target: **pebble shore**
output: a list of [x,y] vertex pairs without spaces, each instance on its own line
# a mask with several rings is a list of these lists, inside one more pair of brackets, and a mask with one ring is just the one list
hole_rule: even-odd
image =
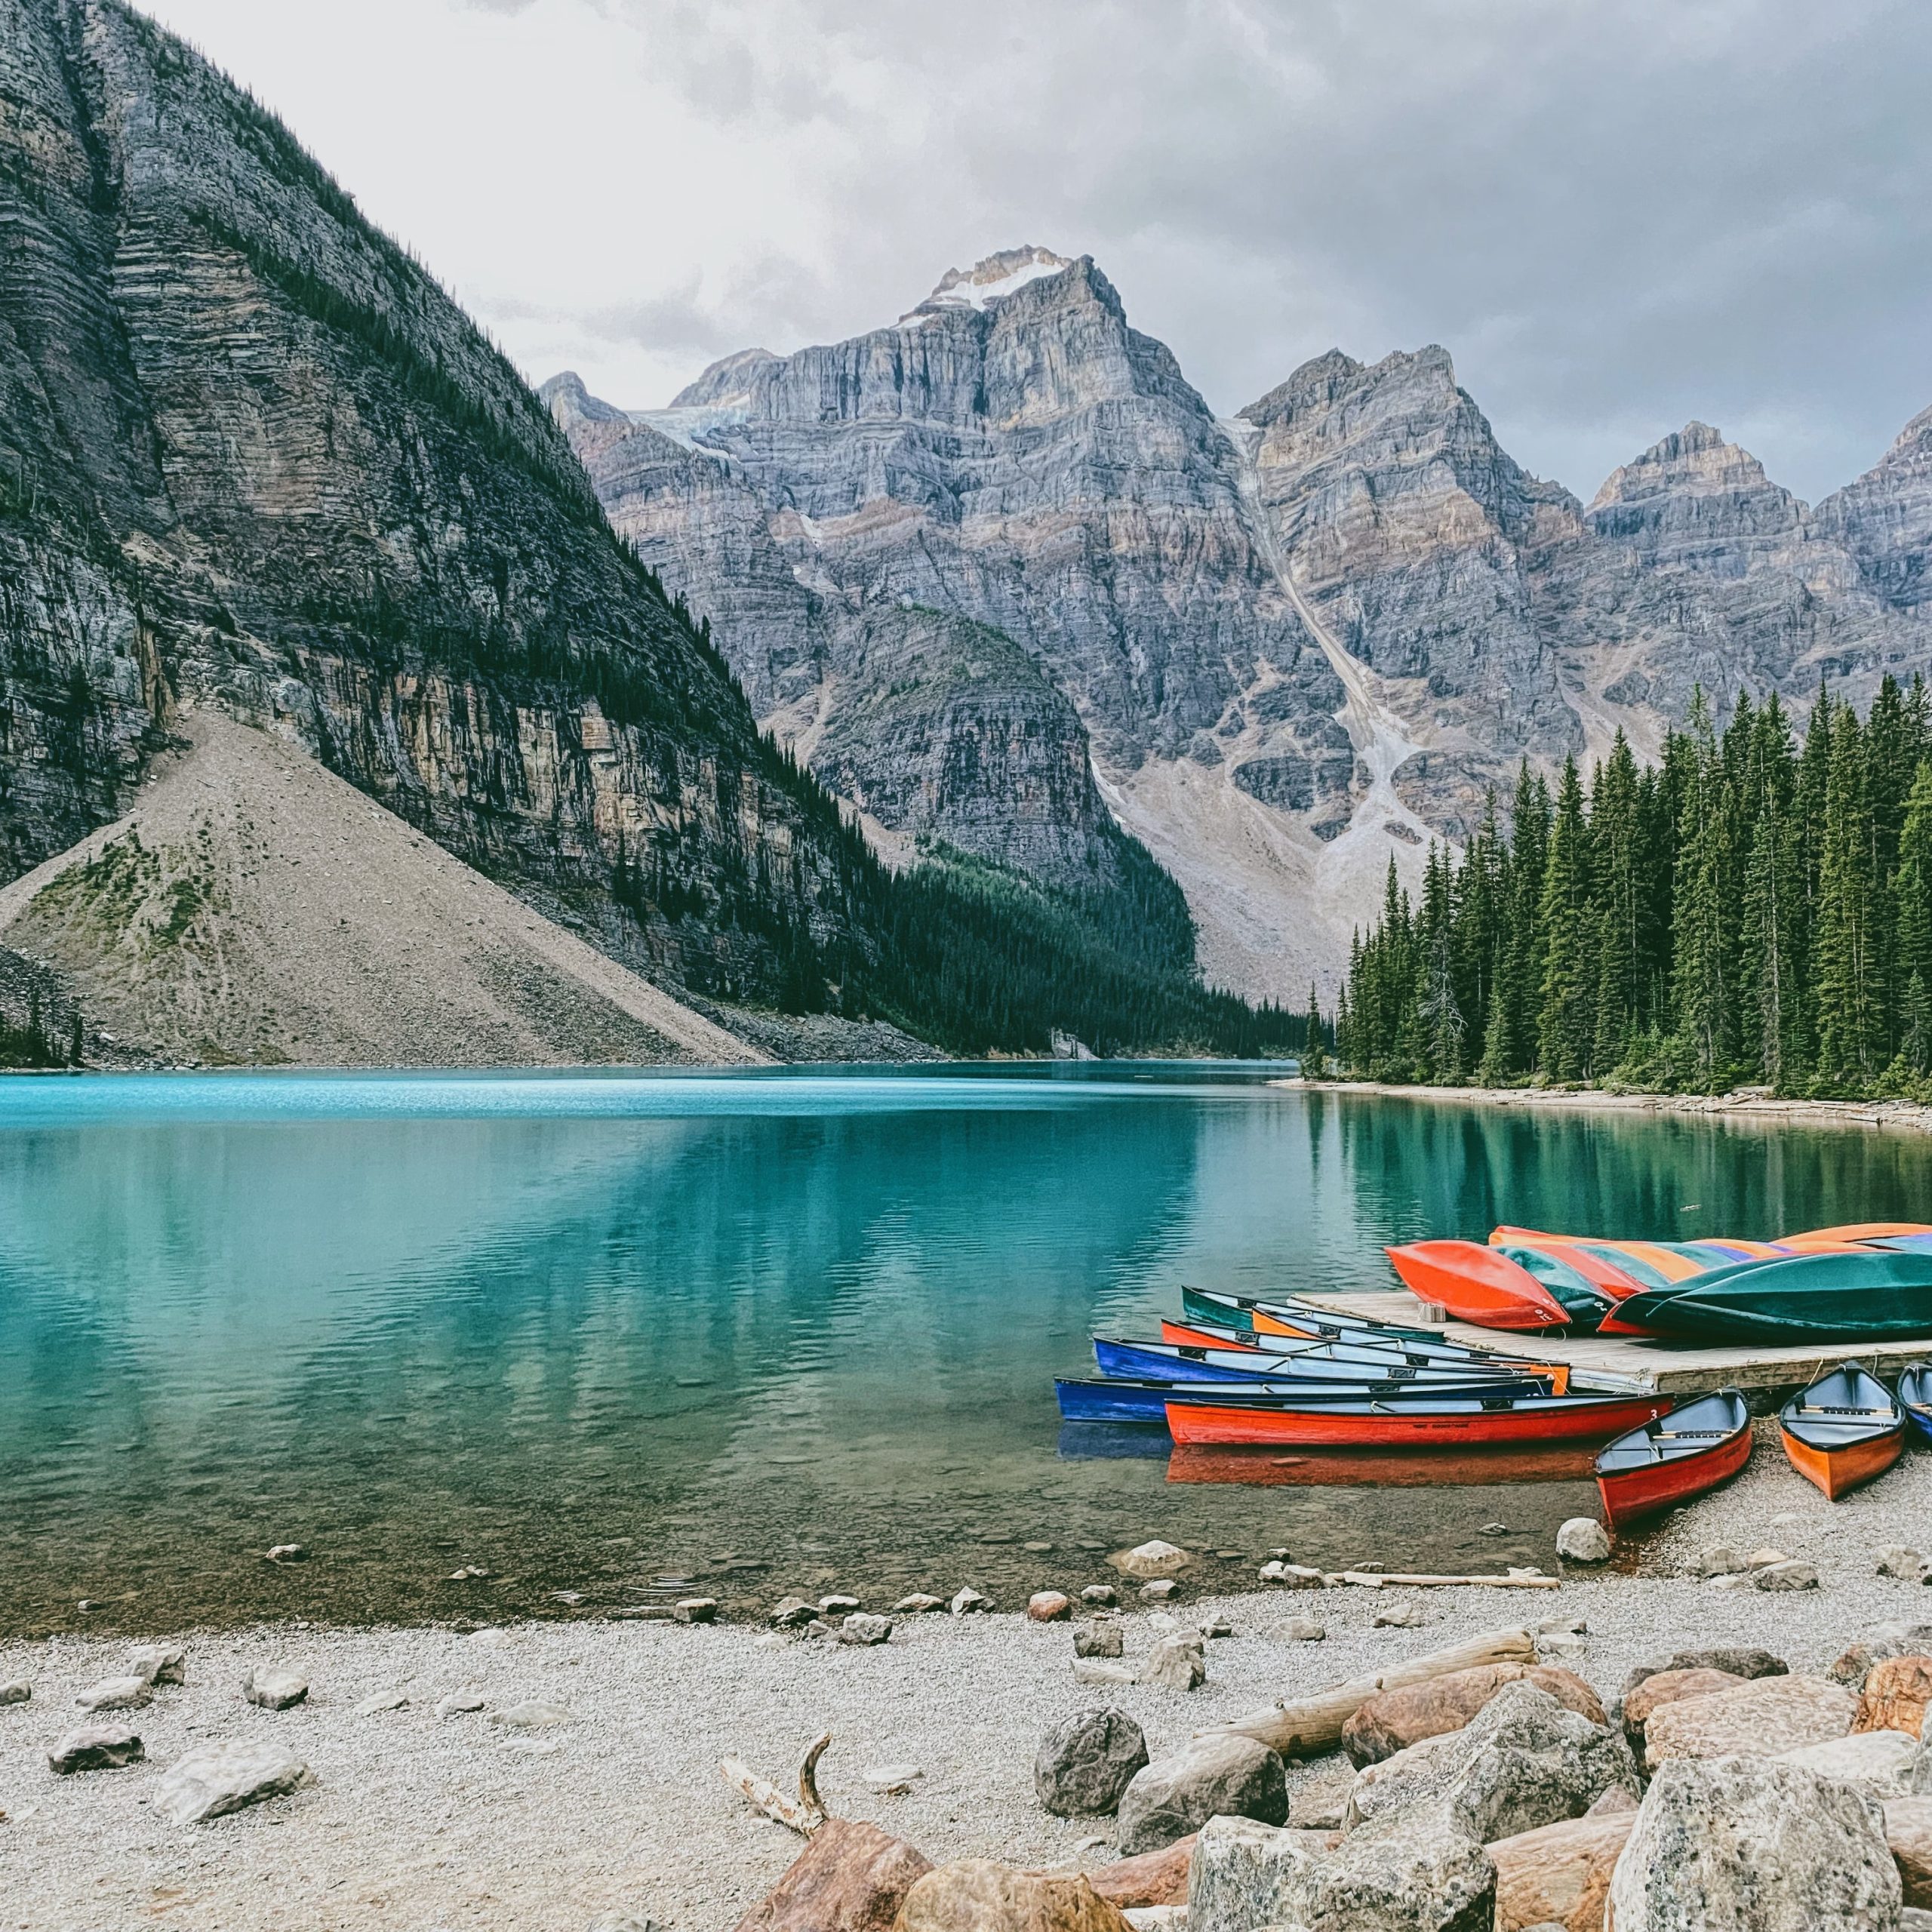
[[[719,1777],[719,1758],[733,1752],[783,1785],[814,1735],[832,1731],[819,1784],[834,1814],[875,1821],[937,1859],[976,1855],[1067,1869],[1106,1863],[1106,1822],[1052,1818],[1035,1801],[1032,1755],[1048,1726],[1094,1703],[1115,1703],[1139,1720],[1157,1753],[1204,1727],[1501,1626],[1583,1619],[1587,1630],[1552,1653],[1609,1698],[1632,1666],[1687,1645],[1757,1644],[1815,1670],[1879,1620],[1932,1620],[1932,1590],[1875,1572],[1886,1545],[1932,1542],[1932,1455],[1917,1455],[1835,1509],[1790,1471],[1771,1440],[1737,1484],[1684,1513],[1644,1549],[1635,1572],[1567,1571],[1558,1592],[1336,1589],[1178,1596],[1149,1611],[1124,1588],[1126,1661],[1146,1656],[1171,1620],[1187,1629],[1218,1615],[1235,1633],[1206,1644],[1208,1682],[1192,1692],[1139,1684],[1096,1690],[1075,1682],[1070,1628],[1016,1614],[903,1617],[886,1644],[858,1647],[745,1626],[550,1622],[467,1635],[441,1629],[271,1628],[174,1636],[186,1645],[185,1681],[124,1718],[145,1740],[144,1763],[58,1779],[47,1768],[46,1746],[82,1719],[75,1697],[126,1666],[128,1644],[63,1639],[0,1644],[0,1678],[31,1683],[32,1699],[0,1710],[0,1932],[127,1932],[170,1923],[235,1932],[536,1927],[574,1932],[614,1909],[679,1932],[726,1932],[797,1855],[798,1839],[751,1811]],[[195,1746],[272,1740],[307,1761],[314,1786],[232,1816],[186,1828],[165,1823],[154,1803],[163,1770]],[[1684,1576],[1697,1549],[1719,1542],[1778,1549],[1817,1566],[1820,1587],[1787,1594]],[[245,1702],[243,1680],[272,1666],[307,1678],[306,1699],[282,1711]],[[571,1721],[524,1730],[500,1721],[515,1706],[558,1706]],[[919,1767],[903,1796],[874,1792],[865,1774],[884,1766]],[[1420,1611],[1420,1626],[1375,1628],[1374,1619],[1398,1604]],[[1318,1642],[1287,1634],[1311,1617],[1327,1632]],[[1321,1776],[1319,1764],[1291,1767],[1291,1786]]]

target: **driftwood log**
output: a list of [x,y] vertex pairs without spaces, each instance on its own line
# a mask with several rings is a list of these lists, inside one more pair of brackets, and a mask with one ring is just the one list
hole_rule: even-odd
[[1471,1586],[1514,1589],[1556,1589],[1561,1586],[1559,1578],[1515,1571],[1505,1575],[1466,1575],[1348,1571],[1337,1573],[1334,1580],[1343,1584],[1378,1589],[1392,1586],[1414,1587]]
[[1363,1705],[1381,1691],[1404,1687],[1472,1668],[1508,1662],[1534,1663],[1536,1660],[1535,1638],[1528,1629],[1512,1628],[1481,1634],[1455,1646],[1392,1666],[1385,1672],[1349,1681],[1310,1697],[1263,1709],[1211,1729],[1208,1734],[1238,1734],[1253,1738],[1285,1756],[1309,1758],[1339,1749],[1343,1727]]
[[722,1759],[720,1770],[726,1783],[739,1792],[755,1808],[801,1835],[809,1837],[828,1820],[829,1814],[821,1799],[816,1782],[816,1765],[832,1740],[829,1731],[817,1737],[806,1751],[798,1773],[798,1799],[793,1800],[734,1755]]

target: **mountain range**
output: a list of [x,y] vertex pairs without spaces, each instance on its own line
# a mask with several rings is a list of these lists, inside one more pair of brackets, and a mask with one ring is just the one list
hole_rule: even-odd
[[1651,755],[1700,685],[1718,700],[1777,690],[1802,709],[1823,680],[1860,702],[1884,675],[1932,666],[1932,409],[1915,419],[1872,471],[1813,508],[1777,486],[1751,455],[1694,421],[1619,468],[1588,504],[1512,461],[1439,346],[1362,363],[1332,350],[1229,418],[1217,418],[1165,346],[1131,327],[1118,294],[1093,260],[1026,246],[954,272],[889,328],[783,355],[753,348],[718,361],[661,410],[614,408],[566,373],[542,390],[619,534],[710,627],[761,723],[857,810],[881,851],[938,841],[1063,884],[1106,885],[1118,866],[1113,825],[1144,844],[1186,892],[1208,976],[1250,995],[1300,1001],[1312,977],[1334,988],[1354,928],[1377,903],[1391,854],[1413,882],[1432,840],[1465,835],[1518,763],[1601,755],[1620,730]]

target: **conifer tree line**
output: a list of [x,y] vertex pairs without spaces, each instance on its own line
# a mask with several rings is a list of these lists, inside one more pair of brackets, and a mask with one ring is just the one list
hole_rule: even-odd
[[1888,675],[1865,718],[1823,688],[1801,737],[1775,694],[1758,704],[1743,695],[1721,731],[1701,691],[1654,765],[1640,766],[1622,734],[1586,780],[1573,756],[1552,786],[1524,764],[1505,816],[1494,794],[1462,857],[1432,847],[1417,903],[1401,888],[1392,860],[1379,922],[1355,940],[1334,1027],[1336,1057],[1351,1074],[1398,1082],[1609,1084],[1702,1093],[1758,1084],[1792,1096],[1932,1097],[1932,699],[1921,675],[1905,691]]

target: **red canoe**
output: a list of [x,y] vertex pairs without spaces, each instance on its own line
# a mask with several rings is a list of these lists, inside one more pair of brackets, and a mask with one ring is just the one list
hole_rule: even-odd
[[1180,1322],[1164,1317],[1161,1322],[1161,1340],[1164,1343],[1187,1346],[1203,1346],[1220,1349],[1239,1348],[1254,1349],[1259,1346],[1254,1331]]
[[1567,1327],[1572,1318],[1554,1295],[1524,1268],[1497,1249],[1464,1240],[1439,1240],[1389,1247],[1386,1251],[1403,1282],[1420,1300],[1444,1307],[1457,1319],[1496,1329],[1537,1331]]
[[1612,1528],[1658,1512],[1712,1489],[1740,1471],[1750,1457],[1753,1441],[1751,1419],[1743,1396],[1734,1389],[1695,1399],[1658,1421],[1645,1423],[1607,1444],[1596,1459],[1595,1471],[1605,1512]]
[[1170,1433],[1177,1444],[1285,1444],[1306,1446],[1415,1446],[1434,1443],[1460,1445],[1603,1441],[1668,1413],[1669,1398],[1659,1396],[1491,1398],[1287,1404],[1239,1401],[1217,1395],[1212,1400],[1174,1399],[1166,1405]]

